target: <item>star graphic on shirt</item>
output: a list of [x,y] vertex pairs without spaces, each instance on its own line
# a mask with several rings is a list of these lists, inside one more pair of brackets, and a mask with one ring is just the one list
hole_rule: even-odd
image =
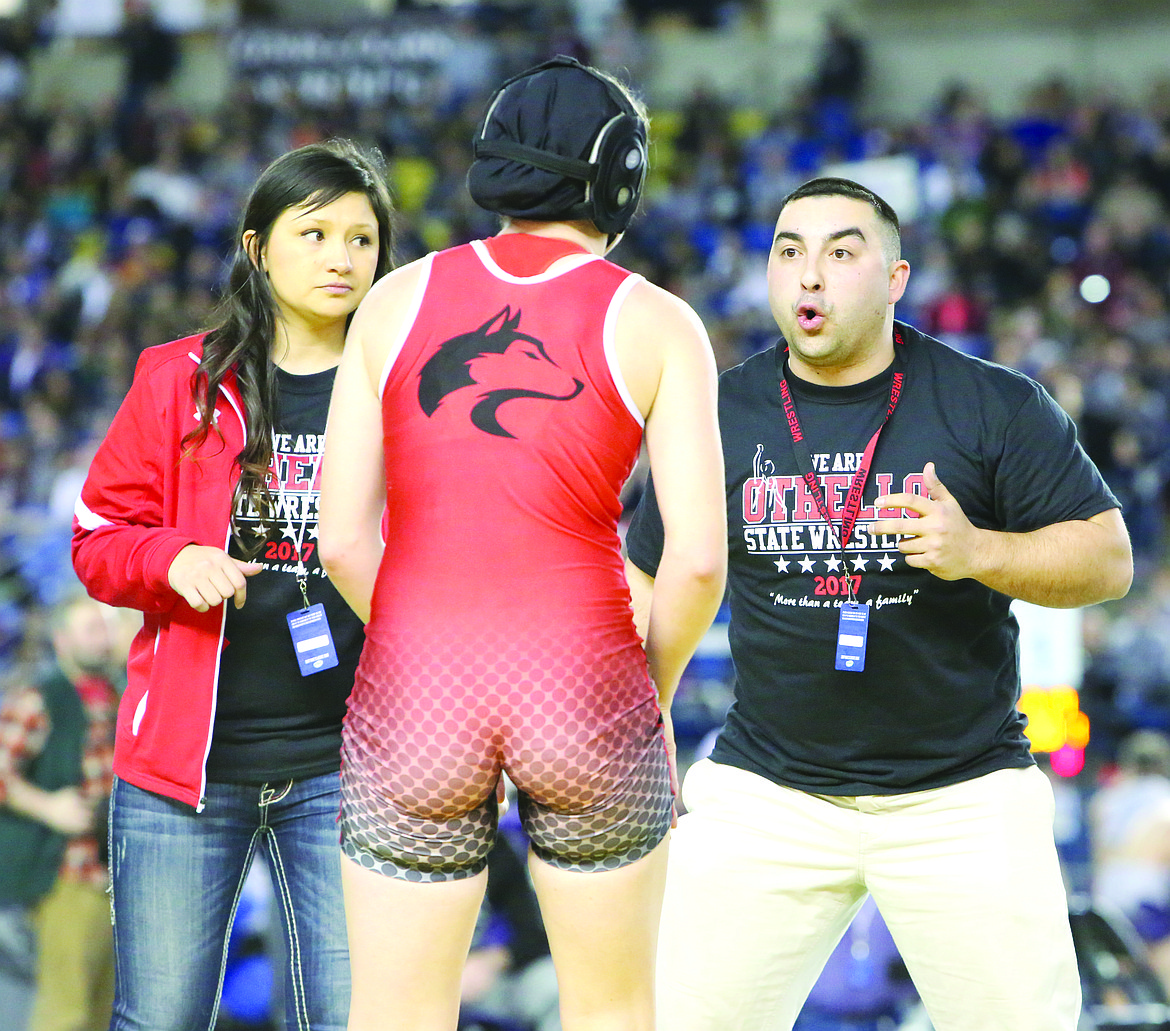
[[835,555],[831,555],[826,561],[826,567],[829,572],[836,572],[841,565],[841,560]]
[[255,530],[258,536],[262,538],[267,536],[270,528],[265,522],[261,521],[257,523]]
[[865,571],[869,560],[859,555],[852,560],[853,569],[856,571]]
[[318,535],[318,524],[314,523],[308,531],[308,537],[311,539],[317,539]]
[[775,561],[774,562],[778,572],[784,573],[788,572],[789,566],[789,560],[782,558]]
[[815,567],[815,562],[806,554],[799,563],[802,571],[806,573],[811,573]]
[[282,535],[287,537],[295,541],[296,539],[296,531],[293,525],[290,517],[283,526],[282,529]]
[[888,555],[883,555],[879,560],[879,565],[882,571],[890,571],[893,567],[895,561],[893,557]]

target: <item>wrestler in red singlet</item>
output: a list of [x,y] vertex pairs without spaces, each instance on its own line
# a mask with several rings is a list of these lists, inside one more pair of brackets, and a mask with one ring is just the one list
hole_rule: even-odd
[[381,390],[387,494],[386,544],[344,735],[343,848],[358,863],[416,881],[469,877],[483,868],[495,831],[495,784],[503,768],[521,791],[520,813],[538,856],[555,865],[582,870],[615,868],[649,853],[669,829],[671,795],[657,699],[632,619],[617,530],[620,491],[640,451],[643,420],[626,391],[612,348],[617,311],[638,277],[563,240],[508,233],[432,255],[416,296],[414,317],[403,341],[388,354]]

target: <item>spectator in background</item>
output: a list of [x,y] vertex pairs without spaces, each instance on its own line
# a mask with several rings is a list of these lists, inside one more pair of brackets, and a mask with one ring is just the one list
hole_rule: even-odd
[[53,370],[66,370],[71,362],[69,348],[48,338],[43,311],[38,311],[26,305],[18,303],[9,307],[11,322],[4,339],[0,341],[0,408],[19,410],[28,395],[43,386],[45,379]]
[[1164,563],[1147,575],[1141,589],[1137,591],[1103,628],[1095,627],[1086,677],[1094,703],[1106,701],[1109,714],[1108,720],[1097,719],[1098,724],[1109,723],[1117,736],[1136,729],[1153,729],[1170,733],[1170,568]]
[[841,14],[832,13],[825,19],[825,35],[810,86],[814,108],[812,125],[830,153],[837,157],[847,157],[849,144],[855,132],[858,109],[866,81],[867,69],[865,46],[859,35],[853,31]]
[[1024,209],[1045,232],[1048,238],[1064,234],[1079,239],[1087,212],[1088,198],[1093,185],[1090,167],[1077,153],[1069,139],[1057,136],[1045,148],[1037,163],[1026,173],[1019,187],[1017,196]]
[[172,245],[180,254],[180,261],[191,246],[191,237],[208,222],[206,191],[201,177],[192,173],[185,165],[185,141],[181,127],[170,122],[162,130],[154,160],[141,166],[131,174],[127,183],[127,192],[131,201],[143,201],[159,217]]
[[118,137],[123,149],[142,158],[149,156],[139,147],[150,139],[141,140],[139,131],[149,126],[151,121],[141,118],[160,89],[168,85],[180,64],[181,50],[179,38],[159,23],[151,0],[125,0],[123,27],[117,38],[124,57],[123,86],[117,114]]
[[709,80],[702,80],[695,85],[683,106],[682,122],[674,139],[674,146],[686,159],[694,160],[705,151],[730,138],[730,105]]
[[[1144,557],[1156,554],[1164,539],[1165,519],[1165,505],[1163,494],[1166,483],[1164,434],[1142,434],[1139,430],[1140,423],[1135,419],[1133,424],[1123,424],[1112,433],[1109,467],[1103,471],[1106,481],[1121,503],[1135,552]],[[1145,436],[1155,439],[1148,445]],[[1159,420],[1158,429],[1162,428],[1163,422]]]
[[975,89],[962,82],[953,82],[945,87],[928,131],[933,149],[942,163],[965,174],[977,171],[980,158],[985,151],[993,132],[993,121],[985,106],[985,101]]
[[[113,686],[115,647],[105,606],[77,594],[54,608],[50,625],[55,663],[29,684],[19,682],[8,690],[0,707],[0,933],[0,980],[14,969],[35,970],[35,993],[29,1031],[104,1031],[110,1020],[114,988],[113,942],[109,916],[104,816],[111,787],[116,693]],[[20,1027],[20,1017],[7,1008],[4,1012],[6,1031]],[[22,941],[25,954],[13,950]]]
[[23,97],[27,87],[29,51],[31,47],[31,20],[26,16],[0,18],[0,104],[7,104],[18,100]]
[[1068,136],[1074,106],[1073,93],[1067,81],[1059,74],[1053,74],[1032,84],[1027,88],[1023,103],[1023,110],[1010,121],[1009,130],[1022,149],[1026,163],[1030,167],[1039,162],[1052,141]]
[[1124,739],[1119,750],[1117,777],[1092,797],[1089,810],[1093,869],[1092,900],[1103,909],[1122,913],[1132,924],[1148,947],[1151,965],[1170,994],[1170,740],[1163,731],[1141,730]]
[[834,12],[825,19],[825,34],[820,57],[814,72],[812,85],[815,96],[819,101],[838,100],[845,102],[852,109],[860,100],[865,83],[867,73],[865,46],[859,35],[852,30],[842,15]]
[[125,21],[118,38],[126,59],[124,92],[141,94],[167,84],[178,67],[180,59],[179,41],[175,34],[162,26],[158,20],[152,0],[124,0]]

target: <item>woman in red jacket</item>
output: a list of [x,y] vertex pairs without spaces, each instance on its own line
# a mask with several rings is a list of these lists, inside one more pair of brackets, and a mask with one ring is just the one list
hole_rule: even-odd
[[350,316],[376,279],[391,267],[391,204],[378,163],[345,140],[301,147],[276,160],[262,173],[245,208],[220,323],[207,333],[145,350],[131,388],[91,466],[76,509],[73,552],[76,571],[94,598],[143,611],[144,624],[133,645],[118,718],[110,831],[118,983],[113,1029],[214,1026],[231,923],[243,882],[258,847],[266,850],[289,952],[283,992],[289,1027],[339,1030],[347,1022],[349,971],[337,857],[340,727],[362,642],[362,626],[324,576],[315,552],[319,463],[329,399]]

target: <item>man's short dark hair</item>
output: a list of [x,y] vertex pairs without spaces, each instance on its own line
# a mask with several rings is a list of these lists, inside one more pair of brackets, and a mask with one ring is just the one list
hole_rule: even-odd
[[780,205],[780,212],[794,201],[811,197],[841,196],[866,203],[872,208],[885,232],[886,258],[891,261],[900,258],[900,224],[897,214],[891,205],[870,189],[852,180],[838,177],[819,177],[805,182],[786,196]]

